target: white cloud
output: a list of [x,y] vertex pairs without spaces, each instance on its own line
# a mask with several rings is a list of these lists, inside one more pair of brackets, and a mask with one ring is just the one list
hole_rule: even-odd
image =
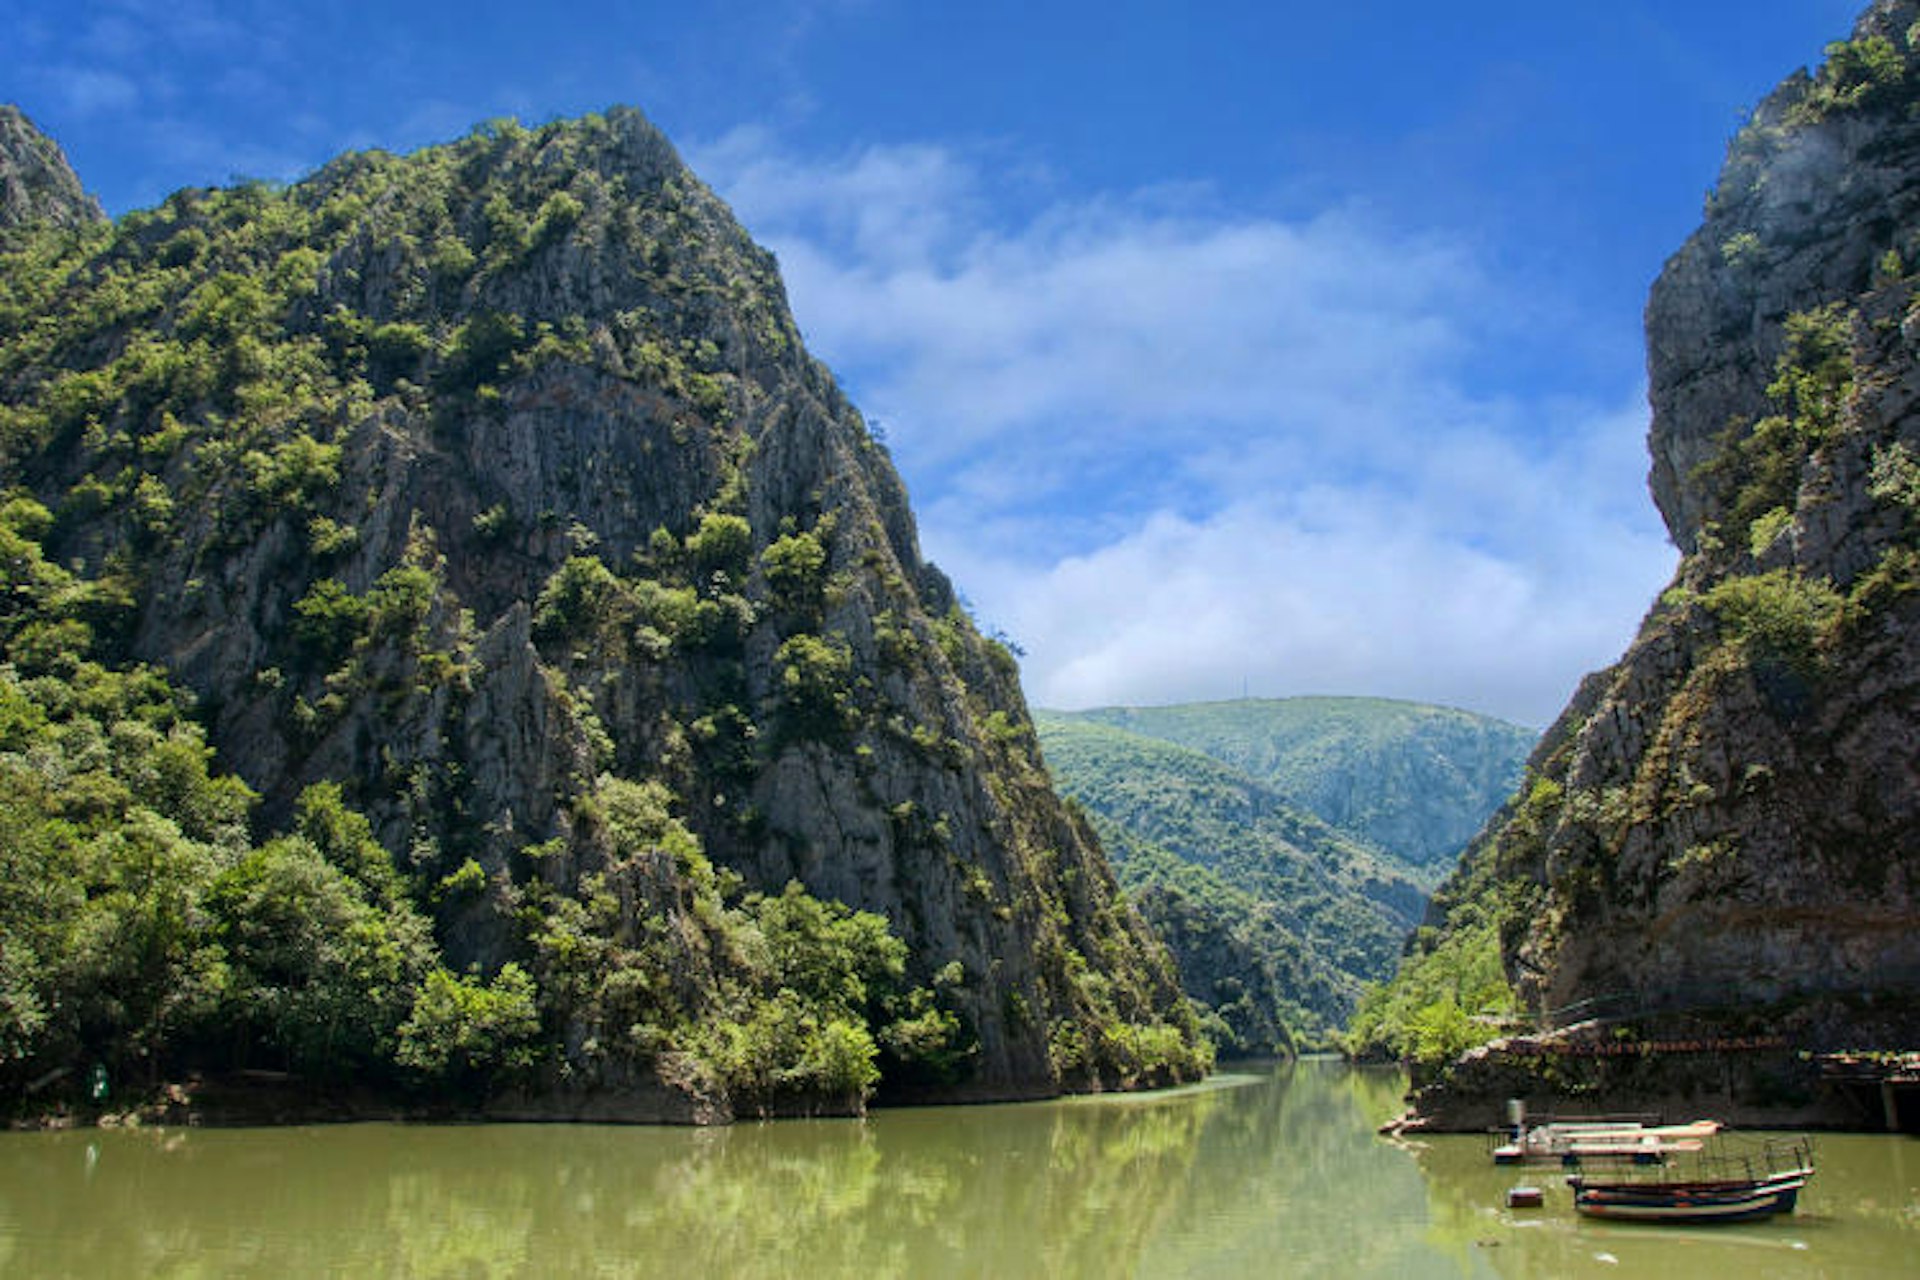
[[1069,199],[1005,155],[929,146],[875,148],[826,164],[782,154],[772,134],[742,130],[692,158],[780,258],[796,313],[814,350],[837,369],[870,417],[883,420],[921,517],[924,542],[980,610],[1025,645],[1028,696],[1045,705],[1162,701],[1253,693],[1378,693],[1461,705],[1540,724],[1557,712],[1582,672],[1616,657],[1674,559],[1644,492],[1643,402],[1628,371],[1600,404],[1568,387],[1486,385],[1505,350],[1542,351],[1541,303],[1521,283],[1495,279],[1467,245],[1381,227],[1352,207],[1293,221],[1217,208],[1202,190]]
[[[1608,509],[1605,485],[1639,479],[1619,467],[1590,474],[1573,455],[1530,465],[1505,458],[1464,485],[1405,491],[1311,482],[1261,498],[1239,499],[1194,518],[1157,510],[1091,551],[1050,562],[994,553],[945,512],[926,529],[925,542],[974,596],[985,615],[1027,646],[1024,679],[1035,703],[1063,707],[1265,695],[1365,693],[1447,703],[1542,726],[1564,705],[1580,675],[1615,658],[1672,566],[1672,553],[1650,518]],[[1620,430],[1631,418],[1580,424],[1597,433]],[[1475,489],[1485,492],[1478,520],[1471,518]]]

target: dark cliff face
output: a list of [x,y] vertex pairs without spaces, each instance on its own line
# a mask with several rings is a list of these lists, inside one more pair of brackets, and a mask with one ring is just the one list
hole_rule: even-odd
[[41,133],[16,106],[0,103],[0,229],[33,224],[66,227],[83,226],[105,220],[97,201],[86,194],[59,147]]
[[1477,847],[1448,902],[1473,886],[1503,894],[1507,972],[1537,1013],[1600,997],[1615,1012],[1765,1013],[1810,1044],[1907,1043],[1920,1028],[1920,501],[1920,150],[1919,5],[1876,3],[1817,74],[1787,80],[1734,141],[1703,226],[1665,267],[1647,306],[1654,494],[1686,558],[1621,663],[1588,679],[1535,755],[1520,799]]
[[1733,142],[1701,227],[1668,263],[1651,290],[1647,311],[1648,366],[1654,419],[1649,437],[1652,494],[1681,550],[1693,551],[1703,525],[1725,522],[1726,485],[1700,472],[1719,451],[1730,424],[1756,421],[1776,411],[1767,391],[1788,341],[1787,318],[1823,304],[1852,304],[1871,288],[1887,252],[1903,253],[1907,235],[1920,221],[1920,125],[1907,117],[1910,12],[1903,4],[1877,4],[1864,15],[1854,37],[1816,77],[1798,73],[1776,88]]
[[[64,338],[11,359],[0,388],[22,411],[9,435],[8,472],[57,513],[47,552],[115,584],[125,656],[158,665],[197,694],[222,759],[261,794],[264,824],[283,822],[307,785],[339,781],[402,868],[436,891],[435,928],[450,961],[491,971],[540,948],[539,902],[581,901],[624,946],[646,936],[681,1009],[713,998],[715,965],[688,884],[731,873],[772,894],[794,879],[816,895],[882,914],[907,945],[909,978],[934,985],[966,1030],[968,1051],[938,1086],[950,1094],[1012,1095],[1181,1075],[1201,1060],[1192,1022],[1161,946],[1122,900],[1092,834],[1058,803],[1041,768],[1011,655],[975,632],[939,571],[921,560],[903,486],[856,412],[802,347],[773,264],[636,111],[532,130],[506,124],[413,156],[347,155],[293,188],[182,193],[83,245],[45,292]],[[571,1079],[626,1078],[635,1067],[587,1025],[564,1030]],[[625,784],[647,787],[699,850],[675,859],[661,823],[623,820]]]

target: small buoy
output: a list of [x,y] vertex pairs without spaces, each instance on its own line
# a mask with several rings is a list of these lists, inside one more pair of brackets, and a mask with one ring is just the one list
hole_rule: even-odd
[[1535,1208],[1542,1207],[1545,1196],[1539,1187],[1520,1185],[1510,1189],[1507,1196],[1507,1207],[1512,1208]]

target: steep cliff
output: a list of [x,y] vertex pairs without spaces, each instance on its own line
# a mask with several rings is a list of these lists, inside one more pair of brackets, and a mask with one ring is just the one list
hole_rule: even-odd
[[1799,1048],[1910,1046],[1920,1035],[1920,416],[1920,61],[1920,5],[1881,0],[1816,73],[1786,80],[1734,140],[1702,226],[1664,268],[1647,305],[1653,492],[1685,559],[1620,664],[1588,678],[1532,758],[1527,785],[1435,904],[1440,944],[1495,922],[1508,976],[1535,1018],[1553,1027],[1586,1018],[1681,1021],[1709,1033],[1763,1030]]
[[[773,264],[635,110],[529,130],[507,122],[414,155],[349,154],[295,186],[184,192],[108,227],[15,232],[0,378],[7,482],[51,515],[11,526],[74,576],[92,604],[15,630],[10,653],[22,671],[71,679],[45,628],[77,619],[101,662],[151,664],[194,694],[217,758],[260,796],[255,829],[278,832],[307,820],[318,784],[366,815],[453,972],[531,977],[546,1043],[519,1074],[529,1112],[619,1113],[618,1096],[664,1090],[725,1113],[764,1043],[713,1039],[716,1022],[825,1054],[812,1014],[785,1017],[782,940],[808,931],[767,915],[793,881],[814,901],[871,911],[906,945],[891,1034],[874,1018],[887,1085],[954,1096],[1014,1096],[1178,1077],[1203,1059],[1164,951],[1121,897],[1091,832],[1058,803],[1039,764],[1012,656],[975,632],[938,569],[922,561],[901,482],[827,372],[803,351]],[[838,1006],[873,1005],[878,966],[852,975]]]

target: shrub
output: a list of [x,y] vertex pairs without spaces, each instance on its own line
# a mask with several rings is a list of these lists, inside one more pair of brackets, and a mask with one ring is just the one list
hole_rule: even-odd
[[697,530],[687,538],[686,548],[697,566],[705,572],[724,572],[739,577],[745,576],[752,544],[751,526],[746,519],[738,515],[709,513],[703,517]]
[[401,377],[417,381],[425,361],[435,350],[433,338],[422,325],[408,322],[394,322],[375,326],[366,337],[367,378],[379,392],[389,391]]
[[376,582],[367,599],[369,632],[376,638],[398,638],[412,636],[423,626],[431,610],[439,585],[437,577],[429,568],[416,564],[401,564],[387,571]]
[[327,558],[350,552],[358,545],[359,533],[355,526],[343,524],[323,515],[316,515],[309,520],[307,528],[309,547],[313,555],[320,558]]
[[370,607],[366,601],[350,593],[338,579],[328,578],[317,582],[293,606],[297,619],[294,625],[294,636],[324,663],[330,663],[343,655],[364,632],[370,615]]
[[1733,642],[1743,647],[1750,659],[1780,663],[1805,676],[1817,669],[1820,644],[1841,611],[1843,600],[1825,580],[1807,580],[1784,568],[1761,575],[1732,577],[1702,595],[1702,603],[1714,614]]
[[789,608],[808,608],[817,601],[823,582],[827,551],[813,532],[802,532],[782,536],[773,541],[761,555],[761,562],[768,584]]
[[505,377],[515,356],[526,341],[525,325],[517,316],[495,311],[485,311],[471,318],[455,332],[439,381],[441,390],[456,393],[471,393],[496,383]]
[[341,445],[319,442],[306,432],[298,432],[268,452],[252,449],[242,458],[250,477],[250,487],[255,496],[271,507],[297,507],[305,505],[312,497],[337,485],[340,478]]
[[1801,436],[1816,446],[1831,438],[1838,425],[1841,411],[1854,386],[1855,369],[1852,354],[1852,314],[1843,304],[1836,303],[1789,315],[1784,322],[1785,348],[1776,363],[1775,378],[1767,387],[1768,398],[1791,416]]
[[1804,97],[1788,113],[1789,124],[1812,125],[1834,112],[1858,109],[1892,99],[1905,77],[1905,61],[1891,40],[1876,33],[1862,38],[1829,44],[1825,50],[1827,58]]
[[1837,304],[1790,315],[1784,324],[1785,344],[1766,392],[1776,411],[1747,426],[1736,419],[1717,439],[1715,452],[1693,473],[1719,498],[1729,530],[1752,541],[1752,523],[1777,508],[1790,511],[1794,508],[1801,468],[1809,453],[1829,442],[1842,429],[1844,410],[1854,391],[1855,369],[1851,350],[1852,313]]
[[836,636],[824,637],[799,633],[781,644],[775,655],[782,695],[788,707],[802,723],[817,728],[836,728],[848,725],[853,711],[849,686],[852,674],[852,655],[843,638]]
[[547,582],[536,603],[534,625],[537,632],[546,638],[588,634],[619,624],[630,610],[630,601],[622,583],[601,560],[593,556],[574,556],[568,558]]
[[535,1039],[540,1029],[535,981],[516,964],[507,963],[489,983],[474,975],[457,976],[438,966],[429,972],[413,1003],[409,1017],[398,1031],[397,1061],[431,1081],[478,1085],[501,1076],[510,1076],[529,1067],[536,1057]]

